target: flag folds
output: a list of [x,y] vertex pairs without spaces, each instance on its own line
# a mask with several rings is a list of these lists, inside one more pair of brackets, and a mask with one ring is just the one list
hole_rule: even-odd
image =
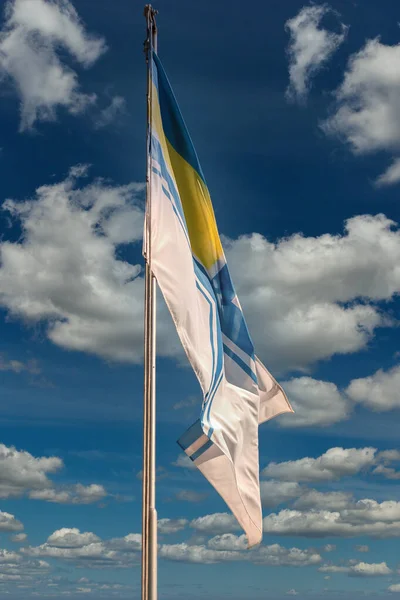
[[153,53],[151,66],[150,149],[150,194],[144,234],[150,237],[151,251],[151,267],[173,319],[183,346],[199,381],[203,394],[200,418],[178,440],[179,445],[223,498],[246,533],[250,547],[262,540],[262,517],[259,480],[258,424],[292,409],[282,389],[256,356],[239,301],[234,289],[219,236],[209,193],[202,170],[170,85],[157,54]]

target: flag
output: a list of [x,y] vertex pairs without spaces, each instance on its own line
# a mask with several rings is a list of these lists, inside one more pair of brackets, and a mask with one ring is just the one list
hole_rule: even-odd
[[178,444],[223,498],[246,533],[249,547],[262,540],[262,516],[259,479],[258,425],[284,412],[293,412],[283,390],[255,355],[252,341],[230,275],[218,232],[211,200],[203,172],[167,77],[157,54],[153,52],[150,68],[151,90],[149,155],[150,159],[150,195],[146,214],[145,235],[149,236],[151,245],[151,267],[173,319],[182,344],[201,386],[203,397],[200,417],[179,439]]

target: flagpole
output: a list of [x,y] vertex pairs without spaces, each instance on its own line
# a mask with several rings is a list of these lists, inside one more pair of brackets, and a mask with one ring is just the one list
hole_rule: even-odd
[[146,223],[144,248],[145,260],[145,295],[144,338],[144,405],[143,428],[143,469],[142,520],[142,600],[157,600],[157,514],[155,504],[155,455],[156,451],[155,442],[156,406],[155,387],[156,375],[155,371],[156,361],[156,281],[151,269],[151,154],[152,90],[152,50],[157,51],[157,30],[155,18],[157,13],[151,5],[146,5],[144,11],[147,27],[147,37],[145,43],[145,49],[147,68],[147,164],[146,187]]

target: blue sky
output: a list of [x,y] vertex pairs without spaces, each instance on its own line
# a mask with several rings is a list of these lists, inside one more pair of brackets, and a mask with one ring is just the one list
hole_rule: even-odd
[[[309,4],[294,0],[264,2],[252,13],[244,2],[159,0],[159,51],[202,163],[231,271],[259,356],[283,385],[297,412],[260,427],[261,490],[264,507],[264,539],[261,548],[246,552],[238,526],[208,482],[184,460],[175,441],[198,416],[201,400],[198,383],[187,365],[163,302],[158,305],[157,441],[160,599],[243,599],[396,597],[400,590],[400,454],[398,447],[400,364],[398,323],[400,282],[399,186],[400,182],[400,48],[399,11],[395,0]],[[140,598],[141,461],[143,286],[141,248],[145,163],[145,68],[142,46],[145,34],[141,5],[125,0],[53,0],[15,0],[1,3],[0,70],[0,164],[2,168],[0,227],[0,420],[0,589],[11,598]]]

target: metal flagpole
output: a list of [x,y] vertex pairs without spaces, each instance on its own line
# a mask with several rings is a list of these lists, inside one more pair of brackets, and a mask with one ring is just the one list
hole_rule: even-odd
[[147,37],[145,43],[145,49],[147,68],[147,155],[146,198],[146,222],[144,247],[145,261],[145,292],[144,357],[144,401],[143,446],[142,543],[142,600],[157,600],[157,514],[155,506],[155,435],[156,413],[155,391],[156,337],[156,281],[151,269],[151,134],[152,108],[152,50],[157,51],[157,30],[155,18],[157,12],[150,5],[146,5],[144,10],[147,26]]

